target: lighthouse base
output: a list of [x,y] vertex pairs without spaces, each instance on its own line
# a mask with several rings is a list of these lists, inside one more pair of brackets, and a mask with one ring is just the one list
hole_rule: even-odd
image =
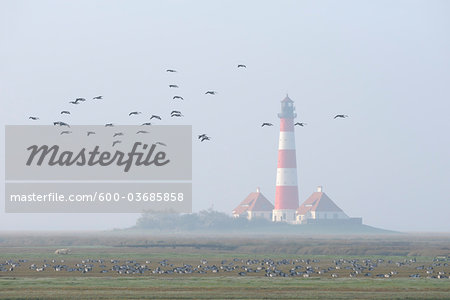
[[272,221],[275,222],[280,222],[295,223],[296,221],[296,210],[294,209],[274,209],[272,215]]

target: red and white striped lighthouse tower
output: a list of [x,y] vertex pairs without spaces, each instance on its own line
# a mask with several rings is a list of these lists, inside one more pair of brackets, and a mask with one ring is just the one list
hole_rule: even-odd
[[276,184],[275,207],[272,216],[272,220],[278,222],[296,222],[296,211],[299,206],[297,178],[296,153],[295,146],[294,123],[294,119],[296,116],[294,103],[287,95],[286,98],[281,101],[281,112],[277,115],[280,119],[280,130]]

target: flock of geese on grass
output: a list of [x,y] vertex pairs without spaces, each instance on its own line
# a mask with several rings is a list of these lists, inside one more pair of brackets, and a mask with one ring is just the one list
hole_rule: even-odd
[[361,278],[386,278],[405,277],[418,278],[423,277],[437,279],[449,278],[449,267],[448,262],[435,261],[427,264],[417,262],[415,258],[398,260],[399,261],[371,258],[361,259],[339,258],[329,261],[311,258],[284,259],[276,260],[269,258],[252,258],[248,259],[232,258],[209,263],[207,259],[202,259],[198,262],[175,264],[166,259],[153,261],[147,260],[139,262],[135,260],[101,259],[89,259],[73,260],[69,263],[62,259],[56,259],[31,262],[25,259],[0,261],[0,272],[23,272],[27,270],[38,272],[43,272],[45,277],[50,272],[71,272],[95,274],[104,273],[109,276],[114,274],[121,275],[144,274],[148,275],[169,274],[175,275],[182,274],[217,274],[226,273],[232,276],[243,276],[247,275],[273,277],[327,277],[336,278],[340,277]]
[[[180,111],[176,110],[172,110],[170,114],[170,118],[180,118],[184,116]],[[211,137],[204,133],[197,136],[200,142],[210,141]],[[86,98],[77,98],[74,100],[68,102],[73,105],[78,105],[86,101]],[[52,123],[55,126],[63,126],[69,128],[71,127],[68,123],[61,121],[56,121]],[[131,117],[136,116],[143,113],[140,111],[132,111],[127,115]],[[157,120],[162,120],[162,116],[151,114],[150,121],[154,119]],[[207,95],[216,95],[217,91],[212,90],[208,90],[204,93]],[[185,100],[181,95],[176,95],[171,98],[174,100]],[[341,118],[347,118],[349,115],[339,114],[334,117],[334,119]],[[66,135],[73,133],[69,130],[64,130],[60,132],[60,135]],[[71,112],[68,110],[64,110],[59,113],[62,115],[71,115]],[[296,126],[304,127],[308,123],[300,122],[296,122],[295,125]],[[169,84],[169,88],[174,89],[179,88],[178,84]],[[100,95],[92,98],[92,100],[102,100],[104,96]],[[264,122],[260,127],[269,126],[273,126],[273,124],[268,122]],[[123,136],[123,132],[117,132],[112,135],[115,137]],[[138,134],[145,134],[150,132],[144,130],[140,130],[135,133]],[[118,139],[113,141],[112,145],[113,147],[122,141]],[[175,73],[178,71],[174,69],[167,69],[166,72],[169,73]],[[29,116],[29,119],[35,121],[40,119],[36,116]],[[94,131],[88,131],[86,136],[91,136],[97,133]],[[153,124],[150,122],[145,122],[140,125],[143,126],[148,126]],[[238,64],[236,68],[248,68],[243,64]],[[112,127],[115,125],[112,123],[107,123],[104,127]],[[160,144],[164,144],[162,143],[158,142]]]

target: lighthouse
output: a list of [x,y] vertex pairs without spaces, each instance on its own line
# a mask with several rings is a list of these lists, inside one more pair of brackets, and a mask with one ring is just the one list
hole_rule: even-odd
[[295,146],[294,123],[294,119],[296,116],[294,103],[287,95],[281,102],[281,112],[277,115],[280,119],[280,130],[278,154],[277,174],[276,179],[275,207],[273,211],[272,218],[273,222],[287,222],[292,223],[296,221],[296,211],[299,206],[297,178],[296,153]]

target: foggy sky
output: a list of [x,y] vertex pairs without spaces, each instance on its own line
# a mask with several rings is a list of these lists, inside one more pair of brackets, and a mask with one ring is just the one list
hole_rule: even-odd
[[[209,143],[193,142],[193,211],[211,207],[228,213],[258,186],[269,200],[274,201],[278,143],[280,102],[288,92],[295,104],[299,120],[309,124],[303,128],[296,127],[296,139],[300,202],[304,201],[318,186],[350,216],[363,218],[364,224],[401,231],[450,231],[448,218],[450,194],[450,117],[450,3],[446,1],[8,1],[0,0],[0,117],[2,128],[5,124],[47,124],[62,118],[58,112],[71,109],[70,124],[141,124],[152,114],[163,115],[162,124],[192,124],[194,134],[206,133],[213,138]],[[4,187],[3,183],[0,187],[0,230],[27,229],[106,229],[132,226],[139,214],[4,214]],[[72,106],[67,102],[77,97],[91,98],[103,94],[104,100]],[[4,181],[4,129],[0,133],[1,180]],[[181,110],[186,117],[175,120],[168,116],[172,109]],[[144,111],[142,115],[133,119],[127,116],[131,110]],[[348,120],[332,120],[334,114],[349,114]],[[176,93],[185,98],[182,103],[170,100]],[[28,121],[29,115],[37,115],[42,119],[35,123]],[[218,90],[217,96],[203,95],[206,90]],[[277,126],[260,128],[261,122],[272,122]],[[179,70],[177,74],[166,74],[167,67]],[[179,84],[179,90],[168,89],[168,84]],[[240,63],[247,64],[247,69],[236,69]]]

